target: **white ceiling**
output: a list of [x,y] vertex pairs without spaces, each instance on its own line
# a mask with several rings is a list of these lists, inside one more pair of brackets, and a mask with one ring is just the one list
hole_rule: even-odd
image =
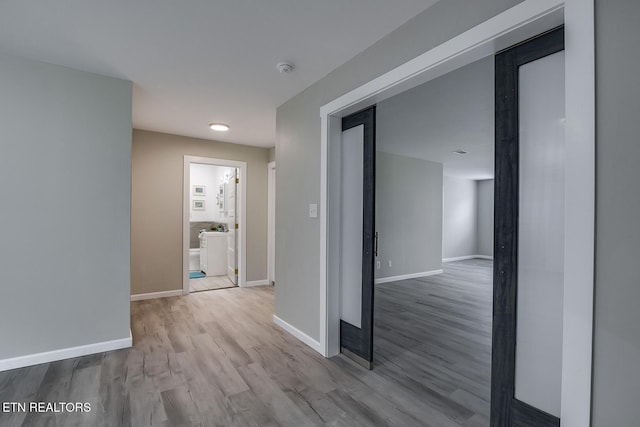
[[[383,101],[377,105],[377,147],[379,151],[443,163],[443,175],[476,180],[494,178],[494,66],[493,57],[487,57],[408,91]],[[469,152],[465,155],[453,154],[458,148]]]
[[[0,5],[0,50],[21,56],[134,81],[133,124],[136,128],[251,145],[269,147],[275,144],[275,113],[277,107],[437,1],[432,0],[102,0],[1,0]],[[279,61],[292,61],[296,67],[292,74],[280,75],[275,67]],[[212,121],[231,124],[231,132],[215,133],[207,128]]]

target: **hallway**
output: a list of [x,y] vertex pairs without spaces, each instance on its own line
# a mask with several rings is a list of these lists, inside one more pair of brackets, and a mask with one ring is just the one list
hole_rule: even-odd
[[0,373],[0,401],[90,402],[92,411],[84,414],[0,414],[0,425],[125,425],[136,426],[159,425],[196,425],[313,426],[393,425],[446,427],[488,425],[488,410],[490,367],[491,261],[472,260],[446,264],[443,275],[379,285],[376,290],[375,370],[367,371],[340,356],[327,360],[272,323],[274,291],[272,287],[236,288],[197,293],[181,297],[132,302],[133,348],[46,364]]

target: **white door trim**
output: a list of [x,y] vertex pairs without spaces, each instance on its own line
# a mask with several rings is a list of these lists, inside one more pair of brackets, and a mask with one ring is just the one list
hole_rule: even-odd
[[276,183],[275,179],[276,167],[276,161],[268,162],[268,242],[268,264],[267,268],[268,272],[267,279],[270,284],[275,282],[275,215],[276,205],[275,201]]
[[563,343],[561,405],[561,422],[563,426],[587,426],[591,423],[593,331],[595,241],[595,125],[596,114],[595,93],[595,19],[594,0],[565,0],[565,106],[566,118],[565,151],[572,154],[566,158],[565,183],[565,240],[564,269],[565,273],[563,315]]
[[238,224],[239,224],[238,235],[237,239],[238,243],[238,286],[245,286],[246,282],[246,186],[247,166],[247,162],[184,155],[183,180],[183,275],[183,294],[189,294],[190,290],[189,281],[189,248],[190,244],[189,237],[189,220],[190,206],[189,202],[190,188],[190,166],[192,163],[234,167],[239,169],[239,176],[240,182],[238,186],[238,193],[236,196],[239,201],[238,211],[235,215],[240,217]]
[[335,272],[335,229],[340,217],[336,217],[337,196],[334,169],[335,146],[340,144],[340,118],[508,47],[565,22],[566,86],[566,142],[568,152],[576,153],[567,162],[565,186],[566,201],[565,214],[565,277],[563,328],[563,364],[561,417],[563,426],[581,426],[590,425],[593,316],[595,217],[595,69],[594,0],[526,0],[519,4],[332,101],[321,107],[320,274],[320,339],[321,353],[329,358],[339,352],[339,286]]

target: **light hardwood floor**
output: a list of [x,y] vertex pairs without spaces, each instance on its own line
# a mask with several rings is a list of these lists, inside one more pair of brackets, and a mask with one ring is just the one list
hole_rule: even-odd
[[274,293],[272,287],[236,288],[197,293],[182,297],[132,302],[134,348],[73,359],[0,373],[0,401],[85,401],[93,404],[90,414],[0,414],[0,426],[148,426],[358,426],[488,426],[490,363],[491,265],[489,261],[471,260],[446,264],[442,275],[381,285],[376,288],[375,369],[368,371],[339,356],[327,360],[272,323]]
[[190,292],[197,292],[234,287],[236,287],[227,276],[210,276],[208,277],[198,278],[189,280],[190,288]]

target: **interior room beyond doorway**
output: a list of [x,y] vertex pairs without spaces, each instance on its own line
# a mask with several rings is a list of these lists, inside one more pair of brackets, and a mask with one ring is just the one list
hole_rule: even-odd
[[374,369],[396,365],[412,371],[426,382],[438,385],[438,390],[421,390],[421,393],[436,393],[448,409],[481,424],[489,421],[491,378],[491,315],[493,283],[494,91],[494,72],[493,57],[488,57],[378,103],[376,122],[376,229],[379,241],[375,272],[374,343]]
[[237,168],[229,166],[197,163],[190,163],[189,170],[189,290],[195,292],[233,287],[238,285],[236,223],[238,172]]

